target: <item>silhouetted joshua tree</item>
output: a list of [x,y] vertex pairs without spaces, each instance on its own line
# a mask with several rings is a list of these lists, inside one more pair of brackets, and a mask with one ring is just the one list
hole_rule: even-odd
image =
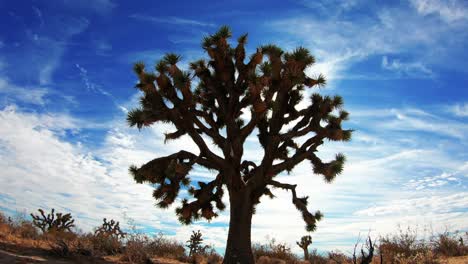
[[[146,127],[158,122],[169,123],[175,126],[175,131],[165,134],[165,140],[174,140],[187,135],[198,147],[199,153],[184,150],[150,161],[141,167],[131,166],[130,171],[137,183],[152,183],[155,187],[153,195],[159,207],[166,208],[174,202],[182,186],[186,186],[194,199],[182,199],[181,206],[176,209],[179,220],[186,225],[199,218],[210,220],[226,207],[222,200],[225,188],[229,194],[230,220],[224,263],[254,263],[251,247],[251,221],[255,208],[263,195],[274,197],[270,187],[292,191],[292,204],[300,211],[309,231],[314,230],[322,215],[319,211],[312,213],[307,209],[308,197],[301,197],[296,194],[296,185],[278,182],[274,177],[285,171],[289,172],[298,164],[306,160],[310,161],[313,167],[313,173],[323,175],[329,183],[342,171],[345,158],[343,154],[337,154],[335,159],[326,162],[317,156],[317,149],[325,140],[346,141],[350,139],[352,130],[342,130],[342,121],[348,119],[348,113],[342,109],[343,101],[339,96],[323,96],[314,92],[310,97],[310,103],[302,109],[297,109],[306,88],[317,88],[325,85],[325,79],[321,74],[313,78],[306,76],[305,69],[314,64],[315,59],[306,48],[300,47],[290,52],[285,52],[275,45],[262,46],[246,61],[245,47],[247,40],[247,34],[241,36],[236,47],[232,48],[228,41],[232,34],[228,27],[222,26],[218,32],[204,38],[202,46],[209,56],[208,62],[201,60],[190,63],[190,70],[184,72],[177,66],[182,57],[171,53],[164,56],[155,66],[156,73],[146,69],[144,63],[136,63],[134,69],[140,81],[136,86],[143,93],[140,100],[140,107],[129,112],[127,119],[130,126]],[[258,140],[263,148],[263,154],[259,151],[259,158],[257,162],[243,158],[245,140],[254,132],[258,133]],[[198,186],[191,185],[189,173],[195,165],[218,173],[212,181],[198,182]]]
[[297,241],[296,243],[299,247],[303,249],[304,253],[304,258],[305,260],[309,260],[309,256],[308,247],[311,243],[312,245],[312,239],[310,235],[306,235],[306,236],[301,237],[301,241]]
[[71,231],[71,228],[75,226],[74,221],[70,213],[64,214],[60,213],[56,213],[53,208],[50,213],[46,215],[42,209],[38,209],[41,215],[30,214],[33,219],[33,224],[37,227],[44,233],[54,231],[58,232]]
[[203,241],[202,234],[199,229],[198,231],[196,231],[198,232],[192,231],[192,235],[191,235],[189,240],[187,241],[187,245],[186,245],[189,249],[189,256],[192,256],[197,253],[204,248],[201,246]]
[[109,237],[120,238],[124,238],[126,234],[126,233],[121,230],[120,228],[120,224],[117,220],[117,222],[112,219],[108,222],[106,218],[103,219],[103,224],[95,230],[95,235],[100,236]]

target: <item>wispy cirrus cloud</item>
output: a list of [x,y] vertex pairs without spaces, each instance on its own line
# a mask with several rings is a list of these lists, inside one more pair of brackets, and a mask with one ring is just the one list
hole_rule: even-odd
[[468,6],[466,1],[460,0],[448,0],[444,1],[440,0],[410,0],[411,4],[415,7],[418,12],[424,15],[435,14],[439,14],[440,18],[447,22],[455,22],[460,20],[464,20],[468,19]]
[[402,62],[396,58],[392,60],[386,56],[383,56],[381,65],[383,69],[396,72],[401,75],[411,77],[416,77],[429,78],[433,76],[433,72],[423,64],[420,62]]
[[49,94],[49,90],[45,88],[37,87],[22,87],[12,84],[8,79],[0,77],[0,92],[4,97],[5,102],[2,102],[3,105],[7,104],[10,100],[28,103],[43,106],[47,102],[45,97]]
[[162,23],[179,25],[196,26],[209,27],[213,27],[217,26],[215,24],[191,19],[184,18],[171,16],[163,17],[153,16],[142,14],[133,14],[128,17],[138,20],[156,23]]
[[[317,58],[317,64],[310,69],[310,73],[315,73],[321,71],[331,80],[354,78],[365,79],[365,75],[356,76],[348,71],[354,64],[367,60],[375,56],[387,58],[385,68],[407,73],[414,77],[426,77],[435,75],[433,67],[459,67],[445,62],[453,60],[453,56],[449,55],[463,49],[463,43],[449,40],[454,34],[467,36],[466,24],[459,23],[448,27],[438,19],[431,16],[426,16],[411,8],[382,6],[373,6],[373,16],[361,15],[357,17],[350,18],[347,12],[351,13],[354,8],[359,5],[359,1],[352,5],[341,9],[340,13],[333,15],[323,12],[322,16],[297,16],[279,19],[275,21],[266,23],[264,26],[277,32],[288,33],[295,37],[297,42],[310,48],[312,52]],[[389,60],[400,55],[407,57],[409,53],[413,56],[407,58],[410,62]],[[380,72],[381,78],[407,78],[408,74],[391,76]],[[375,72],[368,75],[368,79],[375,79]],[[405,20],[405,27],[400,26],[401,20]],[[461,57],[456,65],[462,65]]]
[[456,116],[461,117],[468,117],[468,103],[462,103],[458,104],[455,104],[451,106],[446,107],[446,108],[448,111]]
[[88,10],[91,10],[99,14],[109,14],[113,9],[117,7],[117,4],[112,0],[85,0],[81,1],[65,0],[61,0],[65,6],[71,7],[72,8],[76,8]]

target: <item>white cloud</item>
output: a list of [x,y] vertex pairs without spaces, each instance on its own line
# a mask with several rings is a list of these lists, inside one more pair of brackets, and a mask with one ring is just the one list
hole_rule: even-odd
[[0,199],[1,206],[31,212],[40,207],[47,208],[54,207],[63,211],[70,211],[78,219],[78,225],[87,231],[103,217],[121,218],[123,212],[140,223],[157,226],[163,219],[173,221],[175,217],[154,214],[156,210],[152,207],[151,186],[135,184],[127,172],[131,157],[135,157],[132,161],[148,160],[152,157],[151,153],[124,148],[130,146],[131,138],[128,142],[122,141],[118,144],[112,139],[116,135],[111,135],[109,140],[100,157],[101,162],[92,154],[88,153],[78,144],[74,145],[59,138],[60,132],[76,127],[71,120],[54,116],[43,116],[31,113],[23,113],[11,107],[1,110],[0,119],[3,125],[0,129],[1,140],[0,163],[3,172],[0,181],[2,188],[1,196],[9,197],[13,203]]
[[448,107],[449,112],[450,112],[457,116],[462,117],[468,117],[468,103],[465,103],[461,104],[456,104],[450,107]]
[[383,56],[381,65],[383,69],[384,69],[396,72],[399,74],[401,74],[412,77],[433,77],[433,72],[423,64],[420,62],[402,62],[398,59],[394,59],[393,61],[386,56]]
[[468,192],[460,192],[452,195],[438,195],[407,199],[400,199],[389,201],[384,206],[373,206],[369,208],[355,212],[355,215],[368,216],[376,217],[376,216],[399,215],[410,215],[414,216],[430,214],[443,214],[455,211],[463,211],[468,205]]
[[[451,40],[453,35],[457,35],[461,38],[466,38],[466,24],[455,24],[449,27],[432,17],[418,16],[415,10],[395,7],[369,7],[372,11],[372,15],[347,16],[347,12],[352,13],[355,5],[348,8],[341,8],[338,14],[325,12],[320,16],[296,16],[266,23],[264,26],[281,34],[287,33],[294,37],[296,44],[277,39],[271,40],[283,46],[294,46],[299,44],[308,47],[317,58],[317,64],[309,69],[307,73],[322,72],[332,82],[338,79],[386,79],[406,77],[405,75],[392,75],[375,73],[358,75],[348,71],[353,64],[377,56],[389,55],[407,57],[410,53],[413,57],[407,59],[414,62],[390,61],[387,57],[385,66],[391,69],[411,73],[411,77],[420,76],[425,77],[434,75],[434,66],[443,68],[448,67],[460,68],[463,63],[463,59],[458,59],[454,65],[453,53],[464,50],[464,41]],[[405,26],[401,27],[401,21],[405,21]]]
[[179,25],[199,26],[208,27],[213,27],[216,25],[215,24],[203,22],[201,21],[183,18],[171,16],[165,17],[157,16],[153,16],[141,14],[133,14],[128,17],[138,20],[151,22],[156,23],[163,23]]
[[468,19],[468,9],[465,1],[453,0],[410,0],[411,4],[415,7],[418,12],[423,15],[433,14],[437,14],[444,20],[448,22],[453,22],[455,21]]
[[0,94],[3,94],[7,100],[10,98],[14,99],[15,101],[19,101],[39,105],[44,105],[46,101],[45,98],[49,92],[46,88],[20,87],[11,83],[6,79],[0,77]]

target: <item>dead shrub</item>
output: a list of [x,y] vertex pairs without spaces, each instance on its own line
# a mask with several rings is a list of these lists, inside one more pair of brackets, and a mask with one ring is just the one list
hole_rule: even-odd
[[398,257],[398,259],[405,258],[410,258],[429,250],[424,244],[418,241],[416,229],[412,229],[409,227],[405,230],[399,228],[397,234],[388,235],[385,237],[381,237],[380,240],[379,250],[380,254],[383,254],[385,262],[395,262]]
[[283,260],[289,263],[294,263],[299,261],[298,257],[291,252],[291,248],[285,243],[279,243],[273,238],[269,240],[268,244],[261,244],[257,243],[253,244],[252,249],[255,259],[258,260],[262,256]]
[[319,254],[318,255],[317,249],[312,249],[309,253],[309,257],[308,262],[309,260],[310,264],[327,264],[328,262],[327,258]]
[[352,263],[352,259],[350,257],[343,253],[339,251],[332,251],[328,253],[328,258],[336,263]]
[[95,235],[90,237],[90,239],[92,246],[94,250],[99,252],[102,254],[111,255],[116,254],[122,252],[122,243],[120,239],[116,237],[108,236]]
[[27,239],[31,239],[35,240],[40,238],[40,235],[37,228],[29,221],[23,220],[19,221],[21,222],[15,223],[14,222],[10,225],[12,228],[13,234],[14,234],[19,237]]
[[453,233],[446,231],[432,238],[432,241],[434,253],[440,256],[448,257],[459,256],[463,256],[468,254],[468,245],[465,245],[465,242],[468,238],[468,232],[464,233],[465,238],[464,242],[463,236],[458,231]]
[[159,235],[154,236],[148,245],[148,250],[150,253],[152,255],[170,258],[174,258],[176,259],[184,257],[186,255],[184,245],[180,242],[166,237],[161,233],[157,234]]
[[121,259],[128,262],[133,263],[140,264],[151,263],[151,257],[147,250],[150,240],[147,236],[138,234],[129,236],[124,249],[122,253],[123,253]]

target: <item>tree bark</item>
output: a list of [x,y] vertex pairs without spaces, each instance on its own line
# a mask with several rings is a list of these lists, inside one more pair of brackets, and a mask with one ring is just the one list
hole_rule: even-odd
[[254,264],[255,262],[251,247],[251,234],[252,208],[252,204],[250,194],[243,192],[230,193],[230,220],[228,237],[224,259],[223,264]]
[[303,251],[304,249],[304,259],[307,261],[309,261],[309,255],[308,248],[304,248]]

